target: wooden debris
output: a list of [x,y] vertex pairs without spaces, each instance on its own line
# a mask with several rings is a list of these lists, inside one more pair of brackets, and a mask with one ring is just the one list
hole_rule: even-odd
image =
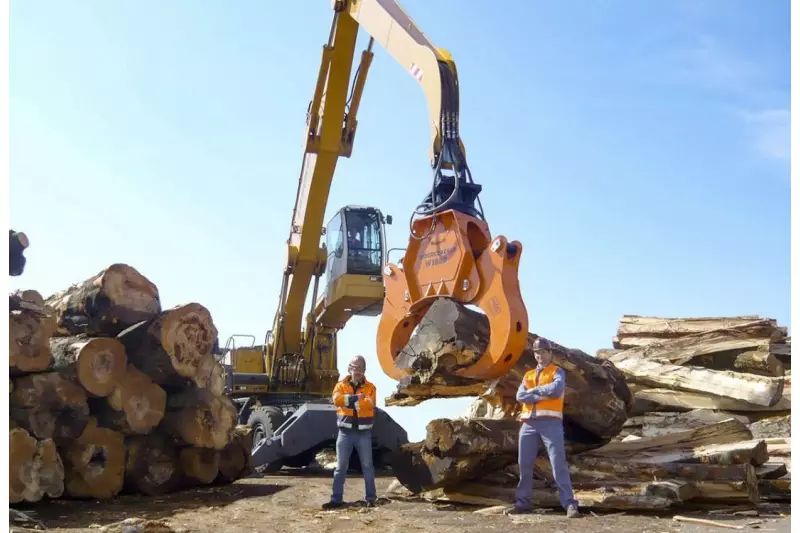
[[673,516],[673,520],[683,522],[692,523],[709,526],[724,528],[741,530],[746,528],[741,525],[728,524],[723,522],[715,521],[703,519],[678,515]]

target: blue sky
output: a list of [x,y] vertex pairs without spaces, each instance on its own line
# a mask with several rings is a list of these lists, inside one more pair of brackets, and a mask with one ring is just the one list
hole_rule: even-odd
[[[498,8],[484,2],[406,0],[401,4],[433,42],[455,55],[461,84],[461,131],[474,179],[485,187],[482,200],[492,231],[524,242],[520,280],[529,311],[531,330],[587,352],[609,346],[622,313],[674,316],[760,314],[790,325],[789,1],[675,0],[671,2],[599,0],[593,2],[511,1]],[[129,262],[158,285],[165,307],[196,300],[210,308],[223,340],[235,332],[263,337],[275,313],[301,157],[302,128],[331,21],[330,2],[187,1],[28,0],[10,3],[11,226],[32,238],[26,274],[12,281],[12,288],[36,288],[46,296],[115,262]],[[361,107],[353,158],[339,162],[325,220],[344,204],[373,204],[396,218],[388,233],[391,246],[405,247],[408,215],[429,189],[427,104],[414,79],[378,47]],[[340,335],[340,371],[353,353],[364,353],[382,398],[395,384],[381,373],[374,354],[376,319],[354,319]],[[469,398],[388,410],[418,440],[428,419],[465,413]]]

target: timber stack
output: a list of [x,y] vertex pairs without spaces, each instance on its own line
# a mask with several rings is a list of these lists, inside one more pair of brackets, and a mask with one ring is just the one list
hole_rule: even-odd
[[[754,508],[764,501],[788,501],[790,493],[789,368],[790,344],[785,331],[772,321],[747,316],[741,319],[673,319],[660,336],[639,327],[632,343],[621,326],[614,350],[600,350],[596,358],[556,344],[554,363],[564,369],[568,378],[565,403],[565,443],[574,491],[582,508],[601,510],[651,510],[720,508],[729,506]],[[513,397],[525,371],[536,365],[529,347],[510,374],[492,383],[476,383],[452,375],[448,370],[480,353],[488,337],[485,317],[453,302],[441,301],[432,307],[410,341],[403,356],[411,374],[386,401],[390,405],[412,405],[433,397],[477,396],[465,418],[431,420],[424,441],[404,445],[393,466],[400,485],[392,492],[448,502],[490,506],[512,504],[518,478],[517,449],[519,407]],[[535,506],[560,507],[558,493],[544,446],[540,445],[535,474],[533,501]],[[654,344],[644,344],[649,334]]]
[[251,436],[249,428],[238,426],[235,407],[225,393],[224,370],[211,353],[218,334],[208,309],[195,302],[163,310],[157,287],[136,269],[124,264],[113,264],[97,274],[45,299],[35,289],[10,294],[10,503],[40,501],[43,497],[109,499],[121,493],[137,493],[154,496],[204,484],[229,483],[250,473]]

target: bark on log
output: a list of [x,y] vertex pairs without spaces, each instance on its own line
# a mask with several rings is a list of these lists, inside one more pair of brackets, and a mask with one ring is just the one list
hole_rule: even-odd
[[162,425],[165,431],[187,444],[198,447],[222,450],[231,442],[232,434],[237,422],[237,413],[232,401],[226,396],[216,396],[207,389],[192,389],[181,393],[169,396],[167,400],[167,410]]
[[179,464],[182,476],[193,484],[199,484],[204,485],[213,482],[217,476],[219,471],[220,457],[220,452],[209,448],[186,447],[179,450]]
[[[482,354],[489,341],[489,326],[487,317],[451,300],[441,299],[433,303],[410,340],[402,355],[395,360],[398,367],[412,369],[412,375],[400,382],[396,393],[386,400],[386,405],[415,405],[427,399],[439,397],[476,396],[483,394],[496,405],[502,405],[511,413],[517,406],[515,394],[524,373],[537,365],[531,347],[537,335],[529,334],[528,345],[515,367],[503,378],[490,383],[460,377],[452,374],[456,367],[470,364]],[[570,350],[556,344],[558,351],[554,356],[554,363],[564,369],[566,374],[565,419],[574,425],[583,428],[598,444],[610,440],[620,431],[633,400],[622,373],[611,364],[598,360],[579,350]]]
[[787,437],[791,437],[791,415],[766,418],[753,423],[749,427],[755,439],[764,438]]
[[127,359],[124,347],[119,341],[113,338],[90,338],[84,335],[67,337],[56,337],[50,339],[50,348],[53,355],[53,369],[75,377],[80,384],[92,395],[98,397],[109,396],[126,372]]
[[94,276],[80,283],[74,285],[49,297],[45,302],[55,310],[59,334],[64,336],[82,334],[93,336],[115,336],[128,327],[141,321],[150,319],[161,311],[161,304],[157,287],[144,276],[131,266],[123,264],[112,264]]
[[720,396],[742,400],[759,406],[768,407],[774,406],[781,398],[784,386],[784,378],[767,377],[730,371],[722,371],[710,370],[697,367],[685,367],[646,358],[632,350],[610,355],[607,359],[623,372],[629,381],[641,385],[648,385],[655,388],[659,387]]
[[682,413],[656,412],[629,418],[624,427],[623,433],[633,434],[642,437],[652,437],[685,431],[705,426],[711,423],[718,423],[733,418],[745,424],[749,424],[748,417],[705,409],[698,409]]
[[9,431],[9,502],[14,503],[39,501],[46,495],[52,498],[59,498],[64,493],[64,468],[55,444],[52,439],[37,440],[33,437],[23,428],[14,428]]
[[109,499],[117,495],[123,488],[125,471],[126,453],[124,438],[121,433],[106,428],[98,427],[96,420],[92,418],[81,436],[73,443],[61,448],[65,469],[66,492],[70,497],[77,498]]
[[762,331],[768,336],[772,334],[774,330],[778,329],[777,321],[773,319],[764,319],[757,315],[734,316],[724,317],[692,317],[676,318],[635,315],[623,315],[619,322],[617,333],[618,337],[630,336],[670,338],[707,332],[713,330],[728,329],[759,321],[762,325]]
[[687,365],[700,366],[714,370],[730,370],[772,377],[780,377],[785,375],[784,365],[777,357],[770,352],[767,345],[754,350],[738,350],[724,351],[697,356],[688,361]]
[[185,378],[194,378],[205,359],[212,358],[211,352],[217,335],[217,330],[207,309],[200,304],[190,303],[164,311],[152,320],[141,322],[120,333],[119,338],[125,346],[129,362],[151,377],[155,383],[162,385],[173,383],[180,384],[185,382]]
[[231,441],[224,449],[219,452],[219,469],[218,474],[214,482],[218,484],[227,484],[239,479],[249,476],[254,470],[252,462],[251,452],[253,444],[253,434],[251,426],[239,425],[234,429]]
[[125,471],[124,491],[138,492],[151,496],[162,495],[173,491],[180,486],[182,478],[178,458],[178,453],[172,439],[162,433],[154,433],[144,436],[135,436],[126,439],[127,455]]
[[15,379],[14,389],[10,396],[10,418],[39,440],[51,438],[59,445],[73,441],[82,434],[89,420],[89,410],[86,391],[76,383],[57,372],[47,372],[25,376]]
[[56,331],[56,320],[52,310],[47,309],[41,304],[42,300],[41,295],[35,291],[26,291],[10,296],[9,349],[9,367],[11,377],[27,373],[44,371],[51,367],[53,360],[50,348],[49,339]]
[[90,403],[91,411],[97,418],[101,426],[116,430],[127,436],[138,434],[147,434],[161,422],[164,416],[166,405],[167,395],[163,388],[152,381],[150,377],[136,369],[133,365],[128,364],[126,373],[120,383],[108,397],[102,400]]

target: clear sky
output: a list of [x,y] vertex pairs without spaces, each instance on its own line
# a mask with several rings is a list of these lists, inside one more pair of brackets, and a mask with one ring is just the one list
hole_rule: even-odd
[[[492,231],[524,242],[520,277],[533,331],[589,353],[610,345],[621,314],[675,316],[758,314],[790,322],[789,2],[785,0],[570,1],[523,0],[498,3],[456,0],[404,0],[401,4],[434,43],[450,50],[456,59],[461,85],[461,130],[474,178],[485,187],[482,200]],[[329,1],[189,1],[27,0],[10,3],[11,225],[31,237],[26,274],[12,280],[12,288],[36,288],[46,296],[115,262],[130,263],[158,285],[165,307],[196,300],[210,308],[223,341],[233,332],[264,337],[276,309],[298,176],[304,124],[332,14]],[[373,204],[396,218],[388,233],[391,246],[406,247],[408,216],[430,187],[426,101],[414,78],[377,47],[362,105],[353,157],[339,163],[325,220],[343,204]],[[376,319],[354,319],[340,335],[340,371],[353,353],[364,353],[382,399],[395,385],[381,373],[374,352]],[[469,398],[388,409],[415,440],[421,438],[428,419],[464,414]]]

